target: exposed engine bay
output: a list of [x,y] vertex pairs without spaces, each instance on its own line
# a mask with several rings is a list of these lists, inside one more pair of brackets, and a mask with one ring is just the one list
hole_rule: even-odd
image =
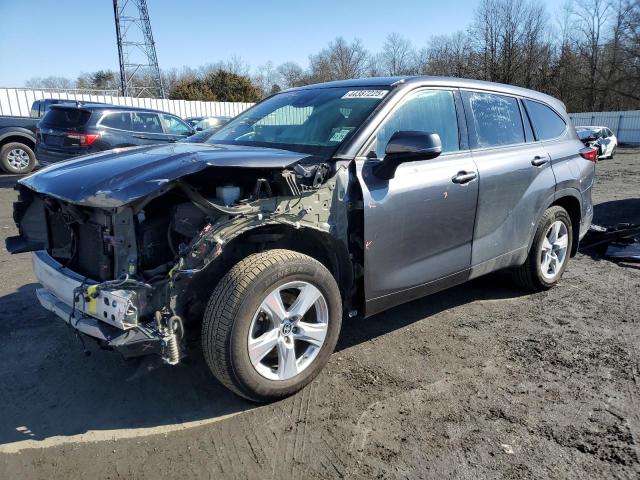
[[[18,185],[19,199],[14,208],[14,218],[21,234],[6,241],[11,253],[34,251],[34,271],[47,291],[38,292],[40,302],[82,332],[97,339],[103,346],[120,350],[126,357],[157,353],[170,365],[180,361],[186,324],[198,319],[216,282],[229,267],[248,252],[257,251],[272,242],[300,244],[295,232],[314,230],[318,242],[326,242],[335,255],[326,262],[344,263],[349,254],[348,203],[344,201],[349,185],[346,165],[336,168],[324,163],[305,165],[295,163],[286,168],[258,168],[214,167],[169,181],[153,192],[125,205],[110,207],[81,205]],[[56,284],[64,284],[70,276],[76,279],[66,291],[56,291]],[[354,272],[342,272],[350,283]]]

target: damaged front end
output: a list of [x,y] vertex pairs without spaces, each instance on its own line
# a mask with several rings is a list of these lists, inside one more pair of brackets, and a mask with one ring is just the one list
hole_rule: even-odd
[[[14,216],[20,235],[6,239],[6,246],[11,253],[32,252],[33,269],[42,287],[37,290],[37,298],[43,306],[57,315],[79,332],[96,340],[104,347],[117,350],[127,358],[157,353],[168,364],[178,364],[184,353],[184,338],[190,324],[197,322],[218,279],[242,256],[268,247],[273,242],[296,242],[296,232],[311,231],[331,254],[326,262],[344,263],[348,261],[348,209],[346,199],[349,177],[346,167],[333,168],[323,163],[302,165],[297,159],[286,159],[286,165],[254,163],[249,168],[232,163],[203,162],[202,167],[159,180],[154,179],[144,182],[145,195],[118,196],[117,192],[95,187],[82,194],[66,195],[45,186],[52,171],[44,170],[42,179],[30,177],[18,183],[19,198],[14,207]],[[181,159],[180,165],[195,163],[192,155]],[[342,273],[351,285],[351,269]]]

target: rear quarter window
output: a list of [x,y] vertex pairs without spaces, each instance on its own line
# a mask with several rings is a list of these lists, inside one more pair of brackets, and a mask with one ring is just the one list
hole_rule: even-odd
[[539,102],[528,100],[524,100],[525,106],[531,120],[538,140],[547,140],[559,137],[566,131],[566,124],[562,118],[551,108]]
[[91,111],[71,108],[51,108],[45,115],[42,121],[42,123],[51,127],[64,129],[69,128],[81,127],[85,125],[91,116]]
[[523,143],[525,142],[524,129],[517,98],[502,95],[478,92],[462,92],[469,108],[471,117],[472,137],[475,141],[474,147],[479,148],[502,146]]

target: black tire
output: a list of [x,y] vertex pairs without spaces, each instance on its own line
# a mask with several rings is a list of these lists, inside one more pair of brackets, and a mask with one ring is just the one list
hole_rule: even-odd
[[[258,402],[273,401],[293,394],[313,380],[327,362],[335,347],[340,332],[342,317],[342,306],[340,293],[334,277],[323,265],[311,257],[290,250],[276,249],[250,255],[234,266],[220,281],[211,295],[203,318],[202,333],[203,354],[210,369],[217,379],[235,393],[247,399]],[[292,281],[301,281],[311,283],[320,291],[326,300],[329,321],[325,341],[312,362],[294,377],[284,380],[271,380],[261,375],[250,361],[247,344],[251,323],[265,297],[276,287]]]
[[[573,234],[572,223],[569,215],[565,209],[559,206],[553,206],[546,210],[539,222],[536,230],[529,254],[524,264],[518,267],[513,270],[513,279],[518,285],[527,290],[534,291],[542,291],[547,290],[556,285],[562,276],[567,266],[569,260],[573,242]],[[544,277],[542,273],[541,264],[542,245],[548,231],[552,224],[558,220],[562,221],[565,225],[568,237],[566,256],[561,267],[554,277],[550,279]]]
[[608,157],[611,159],[613,159],[616,153],[616,151],[617,147],[615,145],[614,148],[613,148],[610,156]]
[[[36,167],[36,158],[35,154],[31,148],[25,144],[17,142],[11,142],[4,145],[0,148],[0,166],[5,173],[16,174],[25,174],[30,172]],[[14,164],[12,162],[10,158],[10,154],[15,155],[15,152],[23,152],[28,158],[28,164],[23,168],[19,168]]]

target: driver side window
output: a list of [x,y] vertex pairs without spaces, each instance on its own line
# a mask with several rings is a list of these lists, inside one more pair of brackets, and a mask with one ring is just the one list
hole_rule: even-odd
[[162,116],[164,121],[166,133],[173,135],[186,135],[191,133],[191,128],[187,124],[175,117],[170,115],[163,114]]
[[384,157],[385,148],[392,135],[398,131],[418,131],[436,133],[440,136],[443,152],[459,151],[459,135],[454,96],[452,91],[445,90],[424,90],[409,95],[384,121],[377,134],[373,149],[380,160]]

